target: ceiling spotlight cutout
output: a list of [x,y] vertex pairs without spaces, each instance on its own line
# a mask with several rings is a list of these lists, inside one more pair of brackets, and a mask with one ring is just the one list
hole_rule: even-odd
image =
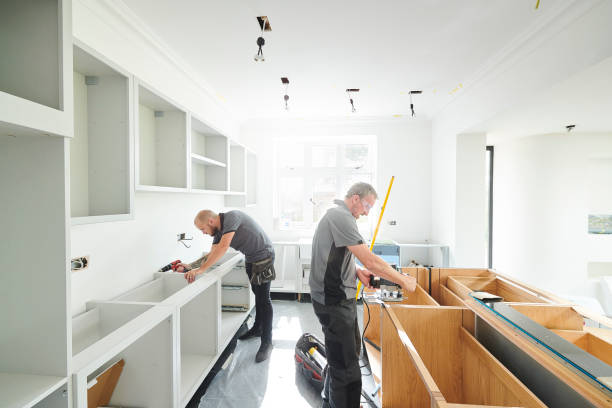
[[265,57],[264,57],[262,48],[265,44],[265,40],[263,36],[264,31],[271,31],[271,29],[267,16],[261,16],[257,17],[259,25],[261,29],[261,35],[257,38],[256,42],[258,49],[257,54],[255,54],[254,59],[257,62],[261,62],[265,61]]
[[288,92],[289,81],[287,77],[281,77],[281,81],[285,86],[285,93],[283,98],[285,103],[285,110],[289,111],[288,102],[289,98],[288,94],[287,90]]
[[422,94],[422,91],[418,90],[412,90],[409,92],[410,100],[410,104],[411,114],[413,118],[415,115],[414,105],[413,102],[412,95],[418,95]]
[[353,88],[348,88],[350,89],[346,89],[346,91],[349,97],[349,101],[351,106],[351,110],[354,114],[356,111],[356,109],[354,105],[354,101],[352,96],[352,92],[353,93],[359,92],[359,89]]

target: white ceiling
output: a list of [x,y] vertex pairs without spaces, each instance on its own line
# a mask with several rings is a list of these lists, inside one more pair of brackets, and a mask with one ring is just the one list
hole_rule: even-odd
[[[415,97],[416,115],[430,117],[464,90],[476,73],[514,39],[535,26],[567,0],[543,0],[538,10],[533,9],[537,0],[464,0],[460,1],[428,0],[367,1],[363,0],[313,0],[307,1],[265,0],[122,0],[155,35],[193,68],[215,91],[219,99],[240,119],[271,117],[308,117],[345,116],[351,113],[345,88],[362,88],[354,98],[358,116],[386,116],[409,113],[408,89],[420,89],[426,93]],[[268,15],[273,32],[264,33],[266,62],[257,63],[252,59],[257,50],[256,39],[260,32],[256,19],[257,15]],[[285,112],[282,98],[284,91],[280,76],[289,77],[290,112]]]
[[565,132],[565,125],[576,124],[575,132],[612,132],[612,57],[603,61],[570,77],[547,90],[536,95],[529,96],[520,106],[516,106],[478,126],[472,131],[482,131],[487,132],[487,142],[493,144],[512,138],[543,134]]

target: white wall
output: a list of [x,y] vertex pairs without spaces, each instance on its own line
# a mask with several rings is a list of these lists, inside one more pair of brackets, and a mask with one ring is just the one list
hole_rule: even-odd
[[[130,221],[73,226],[71,230],[71,256],[90,255],[90,268],[72,274],[72,300],[71,309],[73,314],[83,311],[87,301],[95,299],[109,299],[152,278],[155,270],[177,258],[187,261],[197,258],[201,252],[209,247],[211,238],[206,238],[193,227],[192,219],[199,209],[208,208],[222,211],[223,197],[218,195],[196,195],[169,193],[150,193],[136,192],[134,209],[135,219]],[[194,113],[227,136],[238,136],[239,127],[232,116],[208,91],[171,58],[162,53],[153,40],[144,36],[133,27],[139,26],[107,7],[107,2],[90,0],[73,0],[73,28],[75,38],[92,48],[119,66],[143,80]],[[184,232],[195,237],[190,250],[176,242],[176,234]]]
[[[264,120],[250,121],[243,124],[241,134],[242,142],[256,146],[259,179],[257,195],[257,208],[247,210],[260,221],[266,231],[272,231],[271,235],[274,240],[287,240],[297,238],[300,233],[274,230],[273,214],[274,181],[273,176],[275,159],[273,153],[274,139],[281,138],[304,137],[326,137],[360,135],[376,135],[378,141],[377,156],[377,187],[380,200],[383,200],[391,176],[396,176],[379,233],[379,238],[394,239],[401,243],[416,242],[423,242],[430,239],[431,185],[431,127],[429,122],[402,118],[383,120],[352,119],[336,120]],[[392,226],[386,222],[390,220],[396,220],[398,225]]]
[[486,267],[486,230],[488,222],[486,215],[486,191],[485,187],[486,163],[486,134],[482,133],[462,134],[457,137],[456,147],[457,151],[456,170],[456,190],[455,265],[461,267]]
[[[612,134],[564,133],[532,136],[501,142],[495,144],[493,263],[495,269],[517,277],[521,280],[563,295],[598,296],[598,280],[587,278],[587,265],[589,261],[612,262],[612,235],[588,235],[588,215],[590,211],[591,191],[603,189],[610,192],[610,184],[602,183],[605,178],[590,180],[591,158],[612,158]],[[605,211],[612,211],[612,198],[611,198],[605,207]]]
[[[451,245],[451,263],[456,264],[457,260],[470,259],[472,254],[484,245],[481,239],[464,240],[460,238],[461,231],[456,231],[459,215],[456,210],[467,205],[457,202],[457,169],[463,165],[457,162],[457,138],[461,133],[486,131],[480,124],[508,109],[521,106],[524,101],[570,76],[607,58],[612,54],[612,27],[609,23],[612,12],[612,1],[576,1],[551,21],[541,21],[542,25],[523,35],[492,58],[480,72],[465,81],[455,100],[435,115],[432,126],[432,240]],[[475,213],[473,222],[478,223],[481,215]],[[457,246],[458,237],[463,240],[461,247]],[[468,225],[471,220],[463,219]]]

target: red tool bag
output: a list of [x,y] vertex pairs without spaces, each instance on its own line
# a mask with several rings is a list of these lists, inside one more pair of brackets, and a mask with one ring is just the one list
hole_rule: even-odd
[[[295,348],[295,356],[296,370],[304,376],[308,381],[311,384],[320,391],[322,390],[325,376],[327,371],[326,368],[326,354],[324,344],[316,337],[309,333],[304,333],[297,342]],[[315,356],[308,351],[314,347],[319,356]]]

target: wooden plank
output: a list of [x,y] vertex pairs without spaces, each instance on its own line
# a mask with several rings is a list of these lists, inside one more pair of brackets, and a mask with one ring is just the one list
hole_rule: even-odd
[[612,343],[612,330],[603,328],[591,327],[586,326],[584,330],[595,335],[601,339],[602,339],[610,343]]
[[403,300],[398,304],[413,305],[425,305],[440,306],[421,286],[417,285],[415,292],[403,296]]
[[584,326],[584,321],[581,315],[576,312],[571,306],[562,306],[545,304],[537,305],[533,305],[512,304],[511,307],[523,314],[532,320],[549,329],[568,330],[582,330]]
[[[363,308],[363,319],[364,325],[367,323],[363,336],[368,339],[374,343],[379,347],[381,346],[381,304],[377,302],[367,302]],[[368,313],[368,307],[369,309],[369,316]]]
[[612,343],[589,332],[587,336],[588,343],[588,347],[587,351],[594,356],[612,367]]
[[431,288],[429,291],[434,299],[438,302],[440,303],[440,268],[432,268],[431,271]]
[[447,277],[447,287],[460,298],[463,300],[465,300],[470,297],[469,294],[473,291],[461,283],[453,277]]
[[393,306],[392,310],[396,315],[400,323],[425,365],[426,369],[431,375],[445,399],[449,401],[460,401],[462,396],[461,375],[461,354],[460,331],[462,327],[462,308],[447,307],[443,308],[438,307],[400,306]]
[[516,302],[539,303],[544,303],[546,301],[514,285],[504,281],[500,279],[496,279],[496,294],[501,297],[507,302]]
[[410,341],[396,317],[391,310],[385,308],[382,315],[382,379],[383,383],[382,398],[382,408],[430,407],[431,395],[441,396],[440,392],[416,350]]
[[486,269],[462,268],[439,268],[439,275],[438,284],[443,286],[447,286],[447,280],[449,276],[463,276],[486,277],[495,276],[490,270]]
[[465,307],[464,302],[458,296],[445,286],[440,286],[440,304],[443,306],[450,306]]
[[588,333],[584,331],[572,330],[562,330],[552,329],[551,331],[568,341],[574,344],[584,350],[588,352],[588,338],[587,340]]
[[467,330],[463,329],[461,333],[464,363],[463,368],[463,402],[476,404],[510,406],[510,405],[541,408],[547,406],[541,401],[473,337]]
[[365,342],[365,348],[367,352],[371,372],[374,379],[377,384],[381,384],[382,374],[382,357],[381,352],[369,343]]
[[96,378],[97,383],[87,390],[88,408],[96,408],[100,406],[105,406],[109,404],[113,392],[119,379],[121,373],[125,364],[124,360],[121,359],[106,370]]
[[550,301],[550,303],[566,304],[570,303],[570,302],[551,293],[540,289],[522,282],[512,277],[505,274],[499,273],[495,271],[492,271],[493,274],[530,291],[542,297],[546,300]]
[[494,329],[522,350],[539,364],[581,395],[596,407],[607,408],[612,406],[612,397],[605,394],[593,385],[577,374],[570,370],[561,362],[549,355],[537,345],[511,328],[511,327],[499,319],[495,318],[493,314],[475,301],[470,299],[465,302],[474,312]]
[[419,268],[418,273],[418,282],[421,287],[429,294],[429,269],[427,268]]
[[462,276],[453,276],[449,278],[451,278],[467,287],[473,291],[484,291],[495,294],[497,286],[495,277],[484,277]]

